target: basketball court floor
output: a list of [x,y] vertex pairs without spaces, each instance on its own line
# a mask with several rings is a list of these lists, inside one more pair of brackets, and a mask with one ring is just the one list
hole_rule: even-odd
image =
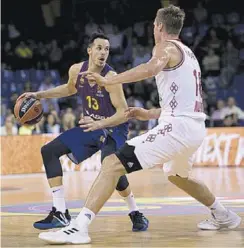
[[[150,226],[147,232],[132,233],[127,207],[116,192],[112,196],[90,227],[90,235],[92,239],[92,243],[88,245],[66,245],[65,247],[186,247],[244,247],[244,221],[238,229],[230,231],[226,230],[220,231],[202,231],[197,229],[197,223],[208,217],[208,211],[197,202],[166,181],[159,168],[135,173],[128,177],[139,207],[150,220]],[[50,246],[38,239],[39,231],[32,227],[33,222],[46,216],[52,205],[48,184],[44,174],[1,176],[1,235],[2,247],[56,247]],[[204,181],[227,207],[240,214],[244,219],[244,168],[194,168],[193,176]],[[88,191],[97,174],[96,172],[65,172],[64,177],[64,183],[66,191],[67,206],[70,210],[72,216],[76,216],[82,207]]]

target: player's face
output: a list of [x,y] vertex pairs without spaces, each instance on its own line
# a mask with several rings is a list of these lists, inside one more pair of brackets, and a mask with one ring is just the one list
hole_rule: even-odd
[[161,41],[162,37],[162,24],[160,23],[158,24],[155,18],[154,25],[154,34],[155,44],[159,43]]
[[105,64],[107,60],[109,53],[109,41],[105,39],[104,39],[99,38],[95,39],[92,45],[88,50],[89,57],[96,66],[103,67]]

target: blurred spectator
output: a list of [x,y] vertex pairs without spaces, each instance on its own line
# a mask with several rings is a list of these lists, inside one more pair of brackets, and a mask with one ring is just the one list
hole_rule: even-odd
[[239,61],[238,56],[239,58],[239,52],[234,46],[232,40],[229,39],[227,42],[227,44],[223,55],[222,56],[222,62],[223,66],[230,66],[234,68],[235,69],[238,65]]
[[223,41],[219,39],[216,33],[216,31],[213,27],[211,30],[210,28],[209,34],[209,38],[207,42],[208,47],[212,49],[216,52],[221,52],[222,48]]
[[19,37],[20,35],[20,33],[16,28],[14,24],[9,24],[8,27],[8,34],[10,39],[14,39]]
[[238,123],[238,119],[236,115],[234,114],[229,115],[225,116],[223,123],[223,126],[226,127],[232,127],[239,126]]
[[113,29],[111,34],[110,32],[108,35],[110,42],[110,51],[112,54],[119,53],[122,51],[122,44],[124,36],[123,32],[120,32],[117,26],[115,25],[113,25]]
[[62,59],[62,51],[58,45],[57,42],[57,40],[52,40],[50,50],[49,56],[51,69],[54,69],[59,68],[61,59]]
[[46,121],[46,119],[43,115],[43,118],[35,125],[35,129],[33,131],[34,134],[40,134],[45,133],[45,127],[44,125]]
[[213,120],[222,120],[224,119],[227,114],[228,116],[228,111],[226,107],[225,109],[225,102],[222,100],[218,100],[217,103],[217,109],[212,113],[211,118]]
[[33,91],[32,84],[30,81],[26,81],[24,84],[24,92],[32,92]]
[[7,107],[5,103],[1,102],[1,126],[3,126],[5,122],[5,119],[7,115],[6,116],[7,111]]
[[134,51],[134,56],[133,54],[134,60],[132,64],[133,68],[134,67],[138,65],[149,61],[151,57],[150,51],[144,47],[140,45],[137,45],[136,49]]
[[206,20],[208,15],[207,11],[203,6],[201,1],[200,0],[197,4],[197,6],[193,11],[194,16],[196,21],[199,23],[200,23]]
[[15,52],[18,57],[25,59],[32,58],[33,54],[32,50],[28,47],[24,41],[21,41],[17,47],[16,46]]
[[10,98],[9,104],[8,107],[11,111],[13,113],[14,112],[14,108],[16,101],[18,97],[18,94],[17,93],[13,93]]
[[48,51],[46,46],[45,46],[43,42],[39,42],[38,44],[35,52],[36,52],[35,56],[37,61],[36,67],[38,68],[36,69],[44,69],[45,67],[45,63],[48,63],[47,59],[48,55]]
[[221,86],[221,87],[226,88],[227,88],[231,85],[232,81],[233,78],[235,74],[235,70],[232,65],[229,65],[221,69],[220,77],[220,81],[219,82]]
[[98,25],[94,22],[93,18],[90,17],[89,21],[85,26],[85,33],[87,36],[91,36],[92,33],[98,31]]
[[21,135],[32,135],[35,128],[35,126],[23,125],[19,128],[18,134]]
[[7,116],[5,119],[5,121],[4,126],[1,126],[1,136],[12,135],[16,135],[18,134],[18,130],[15,124],[14,123],[12,116]]
[[[49,106],[50,104],[53,105],[56,111],[59,112],[58,100],[56,99],[41,99],[42,104],[44,113],[48,113],[49,111]],[[55,86],[52,82],[52,81],[51,77],[46,77],[43,83],[42,82],[39,88],[39,91],[43,91],[51,89],[55,87]]]
[[239,119],[244,119],[244,112],[240,109],[242,108],[237,107],[236,104],[235,99],[233,97],[229,97],[227,103],[226,112],[227,110],[228,115],[234,114],[238,116],[236,117]]
[[52,114],[48,114],[45,127],[47,133],[58,134],[60,133],[60,126],[61,125],[57,124],[55,116]]
[[127,101],[129,107],[142,107],[142,108],[144,107],[143,104],[142,100],[138,97],[132,96],[128,98]]
[[12,46],[10,42],[9,41],[5,43],[4,46],[4,50],[2,54],[2,59],[6,64],[8,69],[11,69],[11,66],[9,65],[13,65],[14,61],[14,54],[12,50]]
[[59,116],[59,115],[55,109],[51,109],[49,112],[54,116],[57,124],[61,124],[61,122]]
[[146,34],[145,23],[143,22],[136,22],[138,23],[134,23],[133,27],[133,31],[136,37],[140,44],[141,44],[145,45],[147,42],[147,38]]
[[66,111],[63,116],[62,121],[62,131],[65,131],[70,129],[76,126],[75,125],[76,118],[71,108],[67,108]]
[[219,75],[220,71],[220,58],[219,56],[215,54],[213,49],[209,49],[208,53],[203,59],[203,63],[202,61],[204,72],[208,75],[216,76]]

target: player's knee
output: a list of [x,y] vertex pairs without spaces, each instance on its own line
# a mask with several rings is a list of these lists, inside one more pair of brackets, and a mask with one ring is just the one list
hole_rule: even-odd
[[168,179],[171,183],[176,184],[180,181],[183,181],[188,180],[188,177],[183,177],[177,174],[176,175],[172,175],[168,176]]
[[125,171],[122,165],[119,160],[116,156],[117,155],[112,154],[112,155],[106,157],[103,161],[101,171],[104,173],[111,173],[121,175],[125,174]]
[[50,152],[50,150],[48,146],[48,144],[45,145],[41,147],[41,151],[42,157],[43,157],[47,156]]
[[105,158],[104,159],[102,163],[101,171],[105,172],[108,171],[112,171],[114,167],[114,161],[115,163],[113,156],[114,155],[110,155]]
[[43,146],[42,145],[41,152],[43,158],[48,158],[52,156],[54,156],[58,158],[59,158],[61,154],[60,155],[59,147],[55,146],[55,143],[54,145],[51,141],[50,143],[48,143]]
[[129,185],[128,179],[127,179],[126,175],[124,175],[120,177],[118,183],[116,187],[116,190],[121,191],[122,191],[126,190]]

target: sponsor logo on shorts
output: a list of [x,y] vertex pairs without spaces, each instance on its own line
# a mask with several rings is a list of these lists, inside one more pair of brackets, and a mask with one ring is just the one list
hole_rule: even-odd
[[132,168],[134,164],[133,162],[128,162],[127,164],[129,168]]

